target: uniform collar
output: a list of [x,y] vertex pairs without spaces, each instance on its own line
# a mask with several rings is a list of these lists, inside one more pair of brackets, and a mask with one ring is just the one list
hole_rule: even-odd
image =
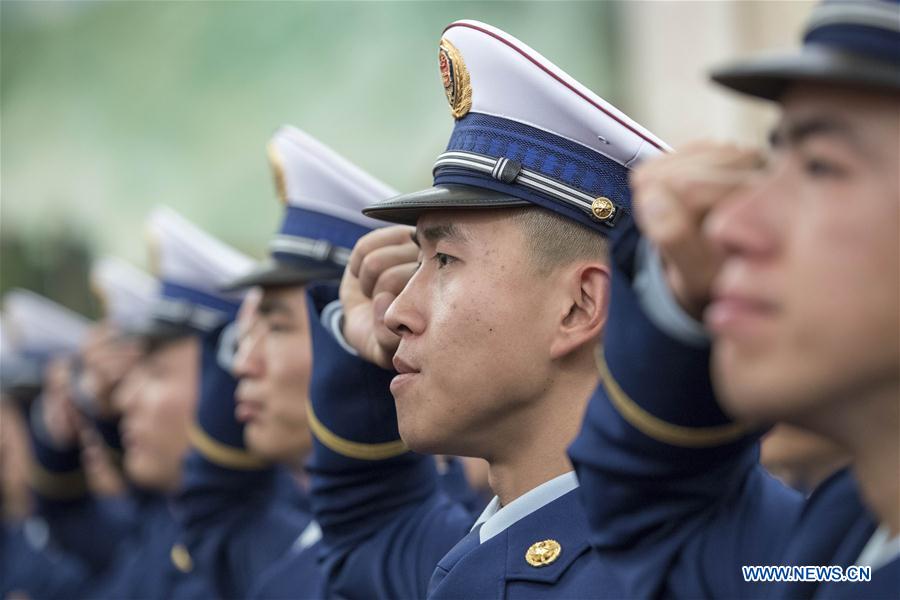
[[891,538],[887,524],[882,524],[874,533],[862,551],[856,562],[857,565],[871,566],[875,570],[897,559],[900,555],[900,535]]
[[481,544],[505,530],[518,521],[578,487],[579,485],[575,471],[569,471],[534,488],[507,505],[501,507],[499,497],[495,496],[477,520],[472,529],[481,526],[479,534]]

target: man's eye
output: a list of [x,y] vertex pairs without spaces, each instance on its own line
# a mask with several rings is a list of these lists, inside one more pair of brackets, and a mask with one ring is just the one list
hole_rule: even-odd
[[166,374],[167,370],[166,366],[161,364],[152,364],[148,366],[146,372],[149,377],[157,379],[164,378]]
[[815,177],[838,177],[847,174],[843,168],[832,162],[816,158],[811,158],[804,161],[804,169],[808,175]]
[[292,331],[293,327],[289,324],[276,322],[270,322],[268,328],[270,332],[275,333],[286,333]]
[[443,268],[456,260],[455,258],[449,255],[441,253],[436,253],[433,259],[439,264],[439,268]]

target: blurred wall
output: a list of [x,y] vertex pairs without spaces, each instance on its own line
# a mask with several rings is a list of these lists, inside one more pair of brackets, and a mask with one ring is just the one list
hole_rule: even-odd
[[85,230],[98,250],[112,251],[142,262],[141,220],[154,203],[169,203],[194,221],[258,257],[279,218],[266,161],[265,144],[277,125],[290,122],[312,133],[355,162],[401,190],[429,185],[432,161],[443,148],[452,124],[437,69],[437,42],[444,26],[459,18],[484,19],[523,38],[597,90],[611,87],[608,6],[602,3],[330,2],[22,2],[3,0],[2,9],[2,227],[32,235],[55,228]]
[[790,49],[799,46],[802,26],[814,3],[808,0],[743,0],[739,1],[639,1],[617,3],[616,17],[619,27],[616,63],[628,65],[619,71],[629,114],[674,146],[699,137],[737,140],[746,143],[763,143],[775,114],[774,108],[766,103],[741,97],[708,81],[709,68],[758,53]]
[[444,26],[460,17],[484,20],[520,38],[674,145],[698,135],[760,139],[766,117],[763,110],[711,87],[704,78],[707,66],[761,47],[791,46],[810,5],[804,2],[92,2],[2,0],[0,4],[0,227],[4,250],[0,256],[0,291],[23,284],[79,307],[88,304],[77,282],[84,270],[62,259],[109,251],[145,265],[142,220],[151,206],[164,202],[250,255],[261,256],[279,217],[265,156],[265,143],[278,124],[291,123],[305,129],[396,188],[406,191],[428,185],[433,158],[442,150],[452,125],[437,71],[437,41]]

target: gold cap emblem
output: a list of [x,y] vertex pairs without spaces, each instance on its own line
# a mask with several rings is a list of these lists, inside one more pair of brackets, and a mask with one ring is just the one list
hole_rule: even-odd
[[535,542],[529,548],[526,553],[525,558],[529,565],[536,567],[546,566],[556,561],[561,553],[562,549],[559,543],[551,539]]
[[192,571],[193,567],[192,559],[189,552],[185,546],[181,543],[173,545],[173,546],[170,552],[170,557],[172,562],[178,570],[184,573],[188,573]]
[[456,47],[446,39],[441,39],[439,53],[439,63],[442,81],[452,114],[457,119],[461,118],[467,114],[471,108],[472,102],[472,92],[469,75],[461,55]]
[[592,203],[591,209],[593,217],[598,220],[603,221],[607,220],[615,214],[616,208],[612,201],[608,198],[602,196],[595,199]]
[[161,242],[159,234],[153,229],[148,227],[144,231],[145,238],[147,245],[148,266],[150,273],[157,277],[161,277]]
[[287,193],[287,188],[285,178],[283,162],[275,143],[270,143],[267,148],[267,152],[270,164],[272,169],[274,182],[277,195],[281,202],[286,205],[288,204]]

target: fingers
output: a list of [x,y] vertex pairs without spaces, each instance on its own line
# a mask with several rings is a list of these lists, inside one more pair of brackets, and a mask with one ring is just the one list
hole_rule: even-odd
[[374,230],[358,240],[351,254],[347,268],[354,277],[359,277],[360,268],[364,258],[376,249],[386,246],[402,245],[411,241],[415,229],[408,226],[397,225]]
[[762,155],[758,150],[726,145],[714,145],[704,143],[698,146],[648,162],[634,171],[631,178],[637,213],[643,212],[640,205],[644,199],[657,196],[651,193],[663,188],[670,193],[669,200],[674,200],[681,211],[687,210],[694,221],[699,222],[711,206],[732,192],[735,188],[745,184],[762,164]]
[[380,292],[373,299],[374,332],[375,336],[375,340],[378,346],[378,356],[381,358],[377,361],[383,368],[393,368],[392,363],[393,357],[399,345],[401,338],[387,327],[385,323],[385,313],[397,296],[390,292]]
[[345,285],[351,275],[345,272],[345,279],[342,285],[342,302],[344,306],[343,334],[347,342],[358,351],[361,357],[386,369],[392,368],[392,359],[401,339],[385,325],[385,312],[416,271],[418,264],[407,262],[389,268],[381,273],[374,285],[371,299],[358,294],[353,302],[348,302],[351,298],[346,292]]
[[706,175],[714,179],[733,173],[758,168],[762,163],[762,153],[757,149],[737,147],[733,145],[705,142],[689,145],[675,153],[664,155],[642,164],[631,173],[632,187],[639,188],[646,184],[665,179],[673,181],[682,173],[694,175]]
[[263,294],[262,288],[257,286],[250,289],[247,293],[240,307],[236,318],[239,336],[251,328],[255,320],[259,318],[258,310]]
[[698,142],[687,146],[678,152],[649,161],[634,171],[631,178],[634,197],[634,217],[641,231],[656,247],[664,262],[669,285],[678,300],[688,312],[695,315],[701,313],[709,297],[709,288],[721,261],[720,251],[708,242],[702,231],[704,221],[712,208],[726,199],[738,189],[754,179],[762,163],[762,156],[759,151],[711,142]]
[[419,248],[408,239],[400,244],[387,245],[372,249],[362,259],[358,271],[358,275],[361,292],[368,297],[372,297],[377,282],[384,273],[396,266],[415,264],[418,256]]
[[375,284],[372,294],[373,299],[382,293],[387,292],[395,296],[399,295],[403,290],[418,268],[417,262],[408,262],[402,264],[396,265],[382,272]]

